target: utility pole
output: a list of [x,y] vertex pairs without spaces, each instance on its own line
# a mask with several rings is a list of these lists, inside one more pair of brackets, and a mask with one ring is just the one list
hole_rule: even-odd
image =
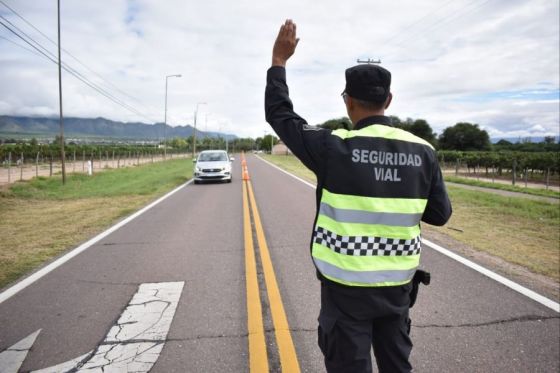
[[167,123],[166,125],[167,119],[166,121],[167,113],[167,96],[168,80],[168,76],[166,76],[166,78],[165,83],[166,81],[165,88],[165,103],[164,118],[163,135],[164,157],[164,161],[166,158],[166,129]]
[[62,176],[62,180],[63,186],[66,182],[65,161],[64,136],[63,117],[62,89],[61,76],[61,35],[60,28],[60,0],[57,0],[58,31],[58,69],[59,91],[59,104],[60,126],[60,135],[61,157]]
[[164,159],[166,159],[166,128],[167,124],[166,120],[167,114],[167,94],[168,82],[168,78],[173,77],[181,77],[181,74],[176,74],[172,75],[168,75],[166,76],[165,95],[165,105],[164,124]]
[[196,151],[196,129],[197,119],[198,109],[199,105],[204,104],[206,104],[206,102],[199,102],[201,103],[197,103],[195,111],[194,120],[194,124],[193,143],[193,152],[192,157],[193,161],[195,159]]
[[363,60],[357,59],[357,63],[368,64],[381,64],[381,59],[375,60],[368,58],[367,60]]
[[[227,122],[224,121],[224,122],[219,121],[219,129],[220,137],[222,136],[222,128],[226,131]],[[226,153],[228,153],[229,155],[228,148],[228,140],[227,133],[224,133],[223,135],[225,143],[225,147]]]

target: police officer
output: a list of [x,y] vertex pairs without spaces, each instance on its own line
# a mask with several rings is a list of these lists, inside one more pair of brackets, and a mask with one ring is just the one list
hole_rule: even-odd
[[272,67],[268,70],[265,100],[266,120],[289,148],[317,177],[317,209],[311,241],[311,255],[321,282],[321,308],[319,316],[318,343],[328,372],[372,372],[371,346],[380,372],[411,372],[409,360],[412,345],[409,335],[409,309],[411,298],[412,282],[419,264],[421,248],[420,221],[435,225],[444,225],[451,215],[451,208],[434,149],[428,142],[405,131],[392,127],[390,119],[383,114],[392,101],[390,72],[377,65],[358,65],[345,70],[346,85],[342,96],[353,128],[333,131],[310,126],[293,109],[287,87],[285,65],[297,47],[296,25],[288,19],[281,27],[273,48]]

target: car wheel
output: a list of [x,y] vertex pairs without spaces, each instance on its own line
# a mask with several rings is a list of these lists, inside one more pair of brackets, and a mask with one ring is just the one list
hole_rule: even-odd
[[232,181],[232,178],[231,178],[226,181],[229,183],[233,182]]
[[194,180],[194,184],[199,184],[200,182],[196,180]]

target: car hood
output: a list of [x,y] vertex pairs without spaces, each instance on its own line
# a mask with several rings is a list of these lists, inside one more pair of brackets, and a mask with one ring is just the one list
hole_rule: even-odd
[[198,167],[202,169],[209,169],[222,168],[226,168],[230,166],[230,162],[228,161],[214,161],[210,162],[198,162],[196,163],[196,167]]

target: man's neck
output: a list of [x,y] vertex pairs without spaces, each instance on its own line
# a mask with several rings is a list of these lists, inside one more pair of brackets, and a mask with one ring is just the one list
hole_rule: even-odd
[[391,119],[385,115],[381,115],[377,114],[378,115],[373,115],[363,118],[355,123],[354,125],[353,123],[353,130],[359,130],[365,127],[376,124],[379,125],[392,126]]
[[374,116],[383,116],[385,115],[385,111],[386,110],[382,109],[381,110],[371,111],[361,111],[357,113],[350,117],[350,118],[354,128],[355,127],[357,123],[363,119]]

